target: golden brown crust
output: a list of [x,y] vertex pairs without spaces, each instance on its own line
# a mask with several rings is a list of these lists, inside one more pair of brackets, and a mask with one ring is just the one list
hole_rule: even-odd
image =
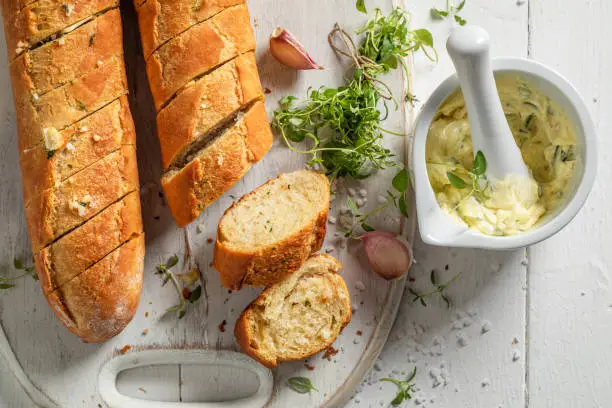
[[18,76],[27,75],[24,71],[12,72],[12,78],[14,98],[17,116],[17,125],[19,137],[19,150],[23,151],[41,142],[44,130],[52,128],[59,131],[93,113],[128,92],[122,56],[115,56],[101,66],[70,83],[55,89],[35,99],[28,89],[21,87],[27,82]]
[[231,59],[241,54],[255,49],[255,39],[250,23],[250,18],[246,6],[238,5],[227,9],[207,21],[193,26],[189,29],[166,43],[149,57],[146,65],[151,91],[158,111],[169,101],[171,97],[190,81]]
[[143,233],[140,203],[138,192],[133,192],[118,202],[113,204],[78,228],[67,234],[49,246],[39,251],[35,256],[36,269],[44,292],[53,291],[97,262],[128,240]]
[[20,164],[25,197],[31,197],[53,186],[105,157],[112,152],[120,149],[122,145],[135,145],[135,131],[133,122],[130,114],[127,96],[122,96],[117,100],[61,132],[64,143],[62,147],[53,152],[52,157],[43,144],[39,144],[32,148],[23,152],[20,157]]
[[99,342],[107,340],[121,332],[131,320],[137,310],[142,283],[145,250],[144,235],[140,235],[126,243],[85,271],[62,285],[59,289],[45,294],[52,308],[62,323],[72,332],[87,342]]
[[229,7],[241,4],[245,4],[245,0],[195,0],[151,0],[137,0],[136,3],[144,55],[146,59],[160,46],[197,23],[204,21]]
[[246,105],[264,96],[257,70],[254,52],[249,52],[232,60],[208,75],[198,80],[183,91],[159,112],[157,119],[158,134],[162,152],[162,162],[165,169],[169,168],[197,138],[205,138],[225,121],[234,113]]
[[82,171],[67,179],[58,186],[33,197],[25,197],[26,214],[30,238],[34,252],[47,245],[56,238],[82,224],[108,206],[127,194],[138,189],[138,171],[136,161],[135,146],[125,145],[118,151],[114,152]]
[[14,85],[19,89],[27,90],[28,95],[41,95],[55,87],[70,82],[83,75],[94,70],[113,56],[119,56],[123,53],[122,43],[116,40],[122,36],[121,16],[118,9],[113,9],[67,34],[30,51],[25,52],[10,64],[12,77],[25,83]]
[[263,102],[257,102],[244,116],[241,121],[237,123],[216,139],[183,168],[175,172],[167,173],[162,180],[162,184],[168,204],[178,226],[183,227],[195,220],[200,213],[234,185],[269,149],[272,143],[272,134]]
[[[220,274],[222,286],[232,290],[239,290],[243,285],[262,286],[272,284],[281,280],[298,269],[311,254],[321,249],[325,237],[329,208],[326,204],[313,221],[302,227],[298,232],[264,248],[248,252],[236,249],[223,239],[222,219],[219,224],[214,252],[213,266]],[[257,189],[244,196],[225,211],[225,215],[242,201],[257,193]],[[320,173],[321,180],[328,184],[328,179]],[[329,202],[329,196],[322,198],[323,202]]]
[[[285,362],[303,360],[324,350],[331,346],[337,337],[326,343],[322,343],[315,348],[311,348],[289,358],[285,358],[275,355],[269,355],[259,348],[256,340],[257,336],[254,323],[257,314],[256,309],[261,313],[265,310],[268,299],[278,287],[279,282],[269,286],[242,312],[236,323],[234,332],[236,340],[243,352],[259,362],[266,367],[271,369],[275,367],[281,362]],[[334,282],[336,288],[345,294],[344,298],[344,309],[346,312],[346,317],[340,328],[340,333],[350,322],[352,317],[349,291],[343,278],[337,272],[342,269],[342,264],[336,259],[326,254],[314,254],[310,259],[322,258],[329,262],[329,266],[328,273],[332,274],[330,277]]]
[[119,0],[94,0],[66,3],[56,0],[38,0],[28,5],[24,8],[19,8],[19,1],[9,1],[3,8],[4,22],[9,59],[10,61],[27,49],[33,47],[39,42],[45,40],[53,35],[61,34],[62,30],[68,30],[75,24],[91,19],[94,15],[109,9],[118,7]]

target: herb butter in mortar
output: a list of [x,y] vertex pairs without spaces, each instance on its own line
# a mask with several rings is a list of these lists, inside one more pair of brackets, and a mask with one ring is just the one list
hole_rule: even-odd
[[[438,110],[430,127],[426,147],[426,156],[429,179],[440,207],[455,220],[460,223],[488,235],[504,236],[517,234],[529,230],[544,216],[553,211],[565,200],[576,165],[576,131],[560,106],[526,81],[514,76],[507,75],[496,78],[497,87],[506,117],[523,158],[537,184],[537,198],[531,202],[521,201],[521,192],[509,187],[512,183],[488,183],[484,177],[476,179],[477,189],[472,188],[469,173],[473,168],[474,156],[467,113],[462,93],[458,90],[448,97]],[[468,188],[458,188],[449,181],[449,172],[466,181]]]

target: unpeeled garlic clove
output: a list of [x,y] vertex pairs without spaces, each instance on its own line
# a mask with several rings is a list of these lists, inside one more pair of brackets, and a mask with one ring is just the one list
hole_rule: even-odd
[[382,231],[373,231],[364,234],[360,238],[363,244],[368,261],[372,269],[379,275],[385,279],[392,280],[400,278],[409,271],[413,261],[413,257],[411,249],[405,242],[399,239],[395,234]]
[[287,30],[279,27],[272,32],[269,43],[270,51],[277,61],[286,66],[299,70],[325,69],[316,63],[309,55],[301,43]]

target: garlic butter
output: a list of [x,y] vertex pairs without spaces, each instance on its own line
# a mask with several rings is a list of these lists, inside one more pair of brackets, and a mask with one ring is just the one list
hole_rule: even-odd
[[512,76],[505,76],[497,78],[497,87],[505,114],[524,161],[533,176],[532,180],[518,179],[512,176],[502,180],[490,181],[482,192],[475,192],[470,188],[459,189],[452,186],[448,178],[448,172],[452,172],[468,182],[474,159],[470,130],[464,99],[460,91],[453,93],[438,110],[430,127],[426,147],[426,156],[429,179],[440,207],[459,223],[489,235],[501,236],[518,234],[533,228],[542,217],[556,209],[566,196],[576,167],[576,133],[574,127],[558,104],[553,101],[525,80]]

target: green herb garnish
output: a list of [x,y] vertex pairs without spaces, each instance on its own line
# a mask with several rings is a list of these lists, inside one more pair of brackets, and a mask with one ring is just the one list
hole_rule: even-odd
[[401,405],[404,401],[412,399],[413,388],[416,384],[413,381],[416,376],[417,367],[415,367],[409,376],[404,380],[398,380],[394,378],[387,377],[380,380],[381,381],[391,382],[397,386],[398,390],[396,397],[390,403],[395,406]]
[[305,377],[293,377],[288,379],[287,383],[291,389],[299,393],[308,393],[312,390],[318,391],[312,384],[310,379]]
[[367,14],[367,9],[365,4],[365,0],[357,0],[356,5],[357,10],[365,14]]
[[424,293],[420,294],[411,288],[408,289],[410,293],[414,296],[413,303],[419,301],[423,307],[428,307],[425,299],[432,296],[439,295],[441,299],[445,302],[448,308],[450,308],[452,304],[451,300],[444,292],[453,282],[461,276],[460,272],[445,283],[439,283],[436,271],[432,270],[430,274],[430,280],[435,289],[429,292]]
[[179,303],[166,309],[167,312],[177,312],[178,319],[182,319],[186,313],[186,305],[187,301],[190,303],[194,303],[201,297],[202,289],[201,285],[198,286],[192,291],[182,287],[177,277],[170,269],[178,264],[178,257],[176,254],[171,257],[168,260],[165,264],[161,264],[156,267],[155,274],[159,275],[162,279],[162,286],[164,286],[171,281],[178,294],[180,299]]
[[458,13],[462,11],[465,6],[466,0],[461,1],[458,6],[454,6],[450,4],[450,0],[447,0],[446,5],[446,9],[431,8],[431,12],[432,18],[437,19],[445,19],[451,16],[459,25],[463,26],[468,22],[461,17]]
[[[311,156],[309,165],[321,164],[330,178],[350,176],[356,179],[365,179],[375,171],[395,166],[392,152],[381,144],[385,134],[401,135],[383,128],[380,123],[387,118],[388,110],[387,102],[394,100],[390,87],[376,77],[401,66],[408,71],[404,58],[414,51],[422,50],[431,60],[437,60],[437,54],[433,48],[433,39],[428,30],[409,30],[410,14],[401,8],[397,8],[388,16],[383,16],[381,11],[376,9],[373,18],[356,32],[365,36],[358,48],[350,35],[337,25],[329,36],[330,45],[337,54],[352,59],[354,72],[349,78],[346,85],[338,88],[323,87],[309,90],[305,101],[298,102],[296,96],[286,96],[279,101],[279,108],[274,113],[273,124],[280,132],[287,146],[293,151]],[[307,141],[312,145],[304,150],[294,144]],[[366,6],[359,1],[356,5],[361,12]],[[342,47],[337,46],[336,42],[343,43]]]
[[469,171],[462,169],[470,179],[470,183],[456,173],[456,170],[447,172],[448,179],[451,186],[458,189],[466,189],[471,186],[469,193],[454,207],[456,208],[464,201],[471,196],[476,195],[482,198],[486,198],[486,191],[488,188],[488,182],[485,175],[487,167],[487,162],[484,154],[480,151],[478,151],[473,162],[472,170]]
[[49,159],[53,157],[55,153],[55,150],[48,150],[47,153],[47,159]]
[[22,273],[16,276],[12,276],[8,277],[0,276],[0,290],[4,290],[12,288],[16,286],[14,282],[24,277],[29,276],[36,281],[40,280],[35,270],[35,267],[33,266],[26,267],[20,259],[14,258],[13,262],[13,266],[17,271],[21,271]]

